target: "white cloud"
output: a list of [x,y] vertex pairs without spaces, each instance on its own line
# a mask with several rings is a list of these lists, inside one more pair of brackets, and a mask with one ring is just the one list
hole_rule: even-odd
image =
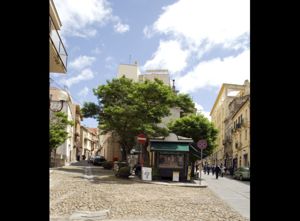
[[201,113],[207,118],[210,120],[211,120],[210,113],[209,111],[204,111],[204,110],[203,106],[195,102],[195,106],[197,110],[197,113]]
[[106,0],[68,0],[60,1],[56,0],[55,4],[63,26],[62,31],[64,34],[71,35],[75,35],[83,37],[85,36],[94,35],[96,30],[91,30],[89,27],[94,24],[98,24],[102,25],[106,23],[108,19],[111,15],[112,11],[108,4]]
[[81,97],[86,97],[89,91],[89,88],[85,86],[81,91],[79,91],[78,95]]
[[74,60],[75,61],[70,62],[69,67],[72,68],[79,70],[89,66],[91,66],[91,64],[95,61],[95,57],[85,56],[79,56],[79,57]]
[[250,29],[250,0],[180,0],[179,1],[169,6],[164,8],[164,11],[153,25],[153,31],[165,34],[170,34],[174,36],[183,36],[188,41],[190,41],[199,45],[205,40],[216,43],[221,43],[234,40],[245,33],[249,33]]
[[143,32],[146,38],[151,38],[153,35],[153,31],[151,30],[152,29],[147,26],[145,26],[143,30]]
[[160,41],[159,47],[155,53],[153,54],[152,59],[147,61],[143,67],[143,69],[155,69],[159,68],[164,69],[168,69],[172,74],[178,72],[182,70],[186,67],[187,63],[186,60],[189,54],[189,52],[185,50],[183,50],[178,42],[173,40],[169,40],[171,41]]
[[96,26],[101,26],[105,25],[109,22],[111,22],[120,24],[117,30],[121,33],[129,30],[129,26],[126,24],[122,24],[121,20],[118,16],[114,16],[112,10],[108,1],[106,0],[55,0],[55,4],[60,18],[63,26],[61,32],[62,36],[67,35],[80,37],[84,38],[88,38],[96,36],[97,32]]
[[89,69],[86,69],[82,70],[80,74],[76,76],[72,77],[68,79],[64,79],[60,81],[63,85],[64,84],[70,88],[73,84],[76,84],[82,81],[89,80],[94,78],[94,73]]
[[204,62],[199,63],[194,69],[183,76],[176,79],[177,85],[181,93],[186,93],[195,91],[198,89],[203,88],[207,86],[215,86],[220,87],[224,83],[243,84],[245,80],[250,78],[250,52],[251,51],[247,50],[235,57],[225,57],[222,62],[220,59],[215,59]]
[[129,29],[129,25],[120,23],[119,21],[115,26],[114,24],[114,30],[119,33],[123,33],[129,31],[130,27]]

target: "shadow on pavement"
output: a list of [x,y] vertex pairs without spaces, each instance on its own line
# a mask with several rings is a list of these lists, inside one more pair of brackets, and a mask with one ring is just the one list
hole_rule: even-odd
[[81,160],[83,161],[72,162],[70,165],[71,166],[88,166],[92,164],[90,164],[85,160]]
[[73,173],[80,173],[80,174],[84,173],[84,169],[69,168],[58,168],[54,170],[59,171],[61,171]]

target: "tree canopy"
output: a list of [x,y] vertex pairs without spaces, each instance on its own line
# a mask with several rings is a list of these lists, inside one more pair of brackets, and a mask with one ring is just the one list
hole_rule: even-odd
[[73,122],[68,120],[68,118],[66,114],[62,112],[55,112],[50,116],[49,135],[49,144],[50,150],[56,149],[59,146],[65,142],[65,141],[68,137],[68,133],[66,130],[67,126],[69,125],[71,126],[75,124]]
[[84,103],[82,110],[84,117],[92,117],[98,119],[99,123],[99,126],[103,133],[110,132],[116,132],[119,138],[119,142],[122,148],[123,159],[134,145],[136,136],[140,133],[146,134],[148,138],[155,136],[166,136],[168,132],[167,128],[161,127],[158,126],[162,118],[168,116],[170,113],[170,107],[178,106],[183,108],[184,113],[193,110],[194,105],[191,99],[187,96],[177,96],[169,86],[164,85],[162,81],[155,79],[154,81],[134,82],[130,79],[123,77],[109,81],[108,80],[106,85],[100,85],[98,88],[94,89],[94,95],[97,96],[99,103],[97,104],[89,102]]
[[[176,120],[170,123],[169,122],[168,128],[174,133],[180,136],[189,137],[193,139],[194,143],[192,144],[195,148],[196,150],[198,149],[196,143],[201,139],[205,139],[207,142],[207,146],[208,147],[203,150],[203,158],[211,154],[216,145],[215,142],[217,138],[217,136],[218,130],[214,127],[213,123],[208,120],[203,114],[191,114]],[[195,161],[196,159],[197,158],[193,157],[192,161]]]

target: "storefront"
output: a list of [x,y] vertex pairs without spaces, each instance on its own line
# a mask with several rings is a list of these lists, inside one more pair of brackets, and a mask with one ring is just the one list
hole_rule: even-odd
[[173,178],[173,172],[179,172],[179,181],[185,181],[187,180],[189,160],[189,144],[193,141],[190,139],[179,140],[176,135],[176,140],[172,141],[168,140],[150,140],[150,159],[151,159],[150,163],[152,167],[157,169],[160,177],[163,178]]

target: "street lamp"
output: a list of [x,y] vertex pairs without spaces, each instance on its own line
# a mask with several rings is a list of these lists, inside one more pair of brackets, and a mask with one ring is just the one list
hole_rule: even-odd
[[62,110],[64,102],[64,100],[54,101],[52,100],[52,96],[50,93],[49,103],[49,107],[51,111],[56,112],[60,112]]

